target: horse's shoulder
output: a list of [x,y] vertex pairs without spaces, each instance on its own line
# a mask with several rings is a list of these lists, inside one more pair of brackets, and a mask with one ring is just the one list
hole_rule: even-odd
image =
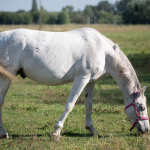
[[28,34],[33,32],[33,30],[21,28],[13,30],[12,34],[15,35],[19,35],[17,34],[22,35]]
[[92,34],[100,34],[100,32],[99,32],[95,29],[89,27],[85,27],[83,28],[75,29],[83,33],[87,34],[91,33]]

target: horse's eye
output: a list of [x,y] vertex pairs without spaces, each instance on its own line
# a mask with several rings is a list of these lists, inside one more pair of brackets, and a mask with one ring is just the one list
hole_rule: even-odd
[[136,105],[139,107],[140,105],[137,101]]
[[142,104],[141,103],[140,107],[143,112],[145,109],[144,105]]

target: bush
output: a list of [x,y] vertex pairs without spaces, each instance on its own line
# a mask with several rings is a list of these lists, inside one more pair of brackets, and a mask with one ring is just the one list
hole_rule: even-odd
[[100,11],[98,12],[97,13],[98,17],[99,15],[98,22],[99,23],[111,24],[114,23],[114,16],[112,12]]
[[0,15],[0,24],[28,24],[32,23],[32,15],[31,17],[30,13],[22,12],[20,13],[16,12],[18,13],[5,12],[1,12]]
[[61,11],[58,16],[57,23],[60,24],[66,24],[70,23],[70,19],[69,15],[67,11]]
[[47,23],[50,24],[55,24],[56,22],[56,14],[54,13],[49,13],[48,19]]

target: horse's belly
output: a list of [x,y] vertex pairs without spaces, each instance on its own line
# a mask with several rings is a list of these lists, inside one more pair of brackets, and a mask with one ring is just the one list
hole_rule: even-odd
[[72,64],[70,67],[70,64],[62,63],[57,63],[51,62],[50,64],[47,62],[43,62],[39,60],[35,61],[36,60],[32,61],[29,60],[24,63],[23,70],[25,75],[29,78],[41,84],[50,85],[59,85],[68,83],[73,81],[74,75],[74,68]]
[[56,75],[52,73],[49,71],[40,72],[36,71],[33,73],[32,74],[27,71],[29,70],[25,71],[24,71],[26,76],[31,79],[37,82],[38,83],[46,85],[50,85],[52,86],[65,84],[71,82],[73,82],[73,76],[71,76],[67,75],[67,73],[62,77],[58,75]]

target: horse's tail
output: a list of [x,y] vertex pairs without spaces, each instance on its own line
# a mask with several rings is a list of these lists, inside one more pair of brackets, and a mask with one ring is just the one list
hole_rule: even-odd
[[11,80],[11,81],[16,80],[17,80],[17,77],[15,75],[8,71],[0,64],[0,73]]

